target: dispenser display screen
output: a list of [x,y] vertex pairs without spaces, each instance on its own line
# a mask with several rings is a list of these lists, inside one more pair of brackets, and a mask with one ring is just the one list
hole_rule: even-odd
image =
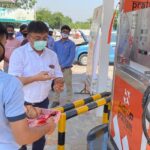
[[134,11],[136,12],[125,13],[121,14],[120,28],[119,32],[119,36],[118,40],[119,40],[117,48],[117,59],[118,63],[126,64],[130,64],[130,60],[131,61],[135,62],[143,66],[150,68],[150,25],[150,18],[149,20],[150,13],[150,9],[143,9],[145,10]]

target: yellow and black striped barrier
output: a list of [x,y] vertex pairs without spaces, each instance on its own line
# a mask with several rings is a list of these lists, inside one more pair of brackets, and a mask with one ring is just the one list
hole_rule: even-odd
[[106,97],[108,98],[103,98],[99,99],[96,101],[89,103],[86,105],[76,108],[72,109],[61,114],[61,117],[58,124],[58,146],[57,150],[65,150],[65,136],[66,124],[66,120],[70,119],[74,117],[84,113],[88,111],[104,105],[110,102],[111,98],[112,97]]
[[110,110],[111,108],[110,102],[104,105],[103,115],[103,118],[102,123],[104,124],[109,123]]
[[75,108],[80,107],[89,103],[97,100],[104,97],[110,96],[112,94],[109,92],[102,92],[104,93],[97,94],[92,96],[88,98],[77,100],[71,103],[66,104],[63,106],[57,107],[54,109],[59,110],[62,112],[62,113]]

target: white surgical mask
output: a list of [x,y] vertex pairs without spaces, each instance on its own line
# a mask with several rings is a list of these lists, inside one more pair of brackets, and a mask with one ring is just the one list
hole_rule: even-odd
[[62,38],[68,38],[69,36],[69,34],[61,33]]
[[38,51],[43,51],[41,50],[45,49],[46,45],[47,45],[47,41],[41,40],[43,41],[34,41],[34,48]]

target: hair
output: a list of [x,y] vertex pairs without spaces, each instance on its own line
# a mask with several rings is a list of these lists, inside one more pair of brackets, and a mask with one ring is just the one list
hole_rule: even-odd
[[33,21],[29,23],[28,28],[28,33],[48,33],[49,31],[49,30],[47,26],[44,22],[40,21]]
[[10,24],[5,27],[7,28],[12,28],[14,31],[14,26]]
[[69,32],[72,30],[71,29],[68,25],[64,25],[61,27],[61,31],[65,29],[70,31]]
[[1,23],[0,24],[0,41],[1,43],[1,39],[5,36],[3,35],[7,36],[7,31],[5,26]]
[[29,26],[26,24],[22,24],[20,27],[20,31],[21,31],[27,28]]
[[2,61],[5,54],[5,49],[3,44],[2,41],[5,35],[6,36],[7,36],[7,32],[6,27],[2,24],[0,22],[0,63]]

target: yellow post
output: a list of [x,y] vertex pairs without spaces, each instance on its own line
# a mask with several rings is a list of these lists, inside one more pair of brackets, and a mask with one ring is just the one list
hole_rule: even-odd
[[102,123],[105,124],[109,122],[109,109],[110,111],[109,107],[110,109],[110,103],[108,103],[104,105],[103,116],[103,118]]
[[64,113],[62,113],[58,124],[58,145],[57,150],[65,150],[65,137],[66,123],[66,114]]

